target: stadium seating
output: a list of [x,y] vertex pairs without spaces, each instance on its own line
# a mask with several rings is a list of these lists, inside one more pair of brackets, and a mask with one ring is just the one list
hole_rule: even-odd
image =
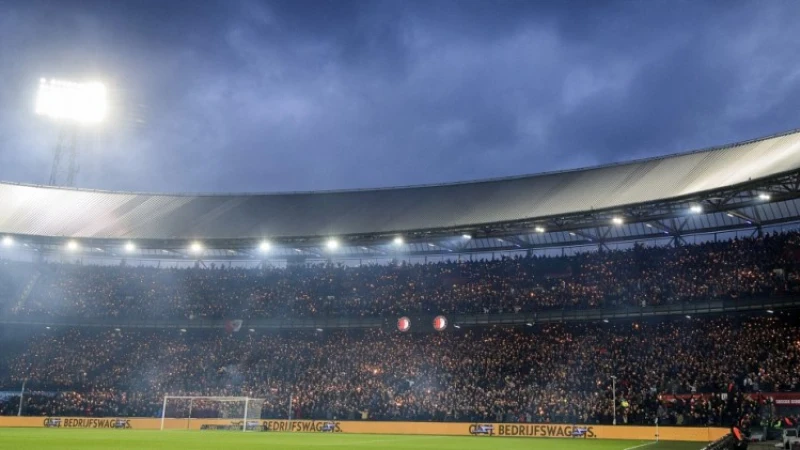
[[462,314],[527,313],[552,309],[589,309],[669,304],[761,296],[783,296],[800,291],[800,237],[796,232],[762,237],[671,248],[638,246],[630,250],[593,253],[558,258],[530,257],[487,261],[455,262],[419,265],[346,267],[335,265],[282,269],[159,269],[151,267],[6,264],[0,266],[0,314],[19,317],[164,319],[209,318],[271,318],[341,316],[366,317],[397,317],[410,314]]
[[[464,329],[443,333],[404,333],[379,330],[269,332],[228,334],[223,331],[133,330],[95,330],[72,328],[31,332],[22,337],[19,330],[5,329],[6,337],[16,336],[5,356],[10,371],[0,379],[0,387],[18,387],[24,379],[35,393],[28,396],[23,409],[33,415],[158,416],[163,395],[250,395],[265,399],[264,418],[288,417],[290,397],[294,399],[292,414],[297,418],[348,419],[403,420],[593,423],[612,422],[612,376],[616,376],[618,424],[649,424],[657,416],[664,425],[725,425],[745,414],[758,415],[765,411],[759,400],[744,396],[755,391],[800,392],[800,324],[794,316],[780,314],[761,318],[724,318],[624,323],[581,323],[515,328],[496,327]],[[16,414],[18,405],[13,398],[0,405],[3,414]],[[666,398],[664,394],[694,394],[688,399]]]
[[[29,415],[158,416],[163,394],[264,397],[263,418],[338,419],[612,423],[612,377],[616,377],[616,419],[619,424],[650,424],[657,416],[664,425],[727,425],[746,416],[758,422],[770,408],[754,392],[800,392],[800,321],[790,313],[695,318],[667,317],[606,323],[601,321],[514,327],[481,327],[405,333],[386,327],[361,330],[283,331],[178,330],[189,318],[264,318],[336,316],[377,317],[390,322],[400,315],[419,313],[499,313],[687,303],[717,299],[794,296],[798,290],[800,234],[787,233],[674,248],[642,248],[555,258],[530,257],[485,261],[351,268],[335,265],[280,269],[165,269],[121,266],[111,267],[1,262],[0,271],[0,334],[4,350],[0,355],[0,414],[17,414],[20,397],[13,394],[24,381],[29,391],[21,408]],[[159,319],[163,328],[142,329],[81,326],[81,321],[116,318]],[[72,324],[49,328],[28,326],[30,318],[41,320],[70,318]],[[193,416],[215,416],[214,405],[196,405]]]

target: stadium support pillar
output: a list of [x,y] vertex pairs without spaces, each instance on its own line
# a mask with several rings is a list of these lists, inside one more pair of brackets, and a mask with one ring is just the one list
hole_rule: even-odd
[[288,426],[289,430],[291,430],[292,425],[293,409],[292,411],[293,403],[293,395],[291,392],[290,395],[288,409]]
[[190,399],[189,412],[188,411],[187,425],[187,429],[188,431],[191,427],[191,421],[193,406],[193,399]]
[[24,379],[20,393],[19,407],[18,410],[18,417],[21,417],[22,415],[23,404],[25,388],[27,380],[28,379]]
[[613,417],[612,424],[615,425],[617,424],[616,409],[616,387],[615,389],[616,376],[611,376],[612,382],[612,411]]

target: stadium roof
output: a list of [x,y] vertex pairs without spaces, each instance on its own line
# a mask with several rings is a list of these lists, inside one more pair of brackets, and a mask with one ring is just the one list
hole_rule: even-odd
[[0,234],[37,238],[38,243],[54,245],[65,239],[87,240],[100,246],[134,240],[143,248],[179,248],[194,240],[203,240],[209,247],[243,249],[266,238],[279,245],[323,248],[325,240],[334,236],[346,246],[357,246],[370,252],[383,250],[363,245],[385,245],[395,236],[403,236],[406,245],[432,246],[436,251],[470,250],[480,243],[451,243],[463,233],[477,239],[500,239],[492,248],[535,247],[541,244],[566,245],[573,241],[605,241],[662,233],[678,237],[683,231],[723,229],[797,220],[800,177],[800,130],[761,139],[682,154],[577,170],[450,184],[362,190],[260,194],[156,194],[86,190],[0,183]]

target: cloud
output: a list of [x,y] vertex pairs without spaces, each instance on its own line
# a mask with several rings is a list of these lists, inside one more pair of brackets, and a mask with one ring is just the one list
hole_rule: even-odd
[[39,76],[104,77],[116,91],[118,116],[103,132],[94,133],[84,149],[79,185],[93,188],[154,191],[272,191],[352,188],[443,182],[564,169],[669,153],[750,138],[796,127],[796,106],[800,100],[800,43],[792,33],[800,12],[794,2],[747,3],[649,2],[372,2],[328,1],[236,2],[162,3],[124,2],[50,2],[0,3],[0,175],[1,180],[42,183],[49,172],[49,156],[59,130],[31,115],[29,105]]

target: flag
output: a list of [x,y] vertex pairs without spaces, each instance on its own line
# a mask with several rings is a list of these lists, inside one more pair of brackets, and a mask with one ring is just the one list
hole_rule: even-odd
[[226,320],[225,323],[225,330],[229,333],[236,332],[240,331],[241,327],[242,327],[243,321],[239,319],[235,319],[237,320]]

